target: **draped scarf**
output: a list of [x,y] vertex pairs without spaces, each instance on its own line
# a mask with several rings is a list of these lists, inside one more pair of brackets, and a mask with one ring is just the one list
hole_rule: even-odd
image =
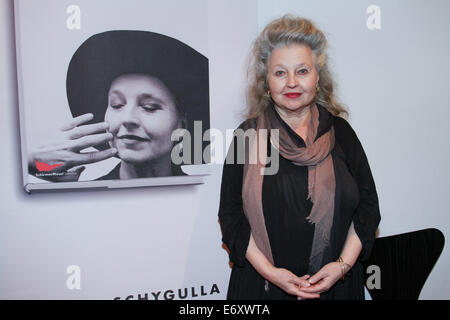
[[269,135],[271,144],[281,156],[299,166],[307,166],[308,172],[308,197],[313,205],[307,220],[315,225],[313,240],[308,266],[308,272],[317,272],[321,266],[324,252],[330,241],[330,232],[333,220],[336,183],[335,178],[333,160],[331,154],[335,142],[334,127],[332,126],[324,133],[316,139],[319,125],[319,112],[317,104],[312,104],[310,108],[311,114],[307,129],[307,136],[304,146],[298,146],[275,113],[274,107],[267,108],[256,120],[256,133],[245,149],[249,157],[244,164],[244,169],[242,195],[244,212],[250,224],[253,237],[257,246],[270,262],[274,264],[270,243],[265,223],[262,202],[262,187],[264,174],[268,171],[266,167],[268,138]]

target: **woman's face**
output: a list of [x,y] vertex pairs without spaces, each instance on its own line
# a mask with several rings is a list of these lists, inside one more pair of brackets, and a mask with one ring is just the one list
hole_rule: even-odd
[[316,89],[319,79],[318,73],[316,69],[312,50],[307,45],[293,44],[286,47],[276,48],[272,52],[268,62],[268,82],[271,96],[277,106],[285,112],[300,111],[305,107],[311,105],[316,93]]
[[174,130],[182,127],[182,120],[178,113],[174,98],[166,86],[157,78],[148,75],[138,74],[126,74],[118,77],[113,81],[108,93],[108,105],[105,115],[105,120],[109,125],[109,131],[115,136],[110,144],[118,150],[118,155],[123,161],[137,164],[169,156],[173,146],[171,135]]

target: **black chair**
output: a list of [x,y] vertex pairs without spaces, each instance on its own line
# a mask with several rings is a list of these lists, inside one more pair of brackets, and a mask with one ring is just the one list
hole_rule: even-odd
[[[433,228],[385,237],[376,238],[370,258],[364,264],[366,287],[373,300],[418,300],[421,291],[430,273],[438,259],[444,247],[445,239],[441,231]],[[376,283],[376,267],[371,272],[367,273],[369,266],[377,266],[379,269],[380,288],[372,288]]]

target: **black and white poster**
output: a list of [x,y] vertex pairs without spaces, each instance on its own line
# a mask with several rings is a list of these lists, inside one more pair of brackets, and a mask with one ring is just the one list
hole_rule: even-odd
[[16,42],[24,187],[28,191],[47,189],[96,188],[110,188],[201,183],[209,160],[207,134],[209,127],[209,81],[207,43],[207,0],[197,0],[186,3],[177,1],[128,1],[125,7],[122,1],[99,0],[94,1],[16,0],[15,4]]

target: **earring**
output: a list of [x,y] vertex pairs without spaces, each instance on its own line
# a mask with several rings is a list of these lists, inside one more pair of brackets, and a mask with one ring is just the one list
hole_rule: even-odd
[[266,97],[270,99],[271,97],[270,90],[267,90],[266,94],[265,95]]

